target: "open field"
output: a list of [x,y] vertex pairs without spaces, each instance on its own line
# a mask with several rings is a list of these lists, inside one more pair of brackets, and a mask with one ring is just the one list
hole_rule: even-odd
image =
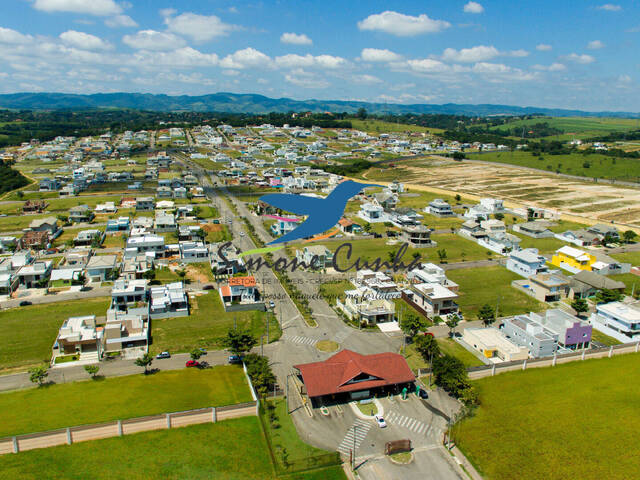
[[533,156],[531,152],[521,151],[511,152],[493,152],[477,154],[467,154],[470,159],[501,163],[545,170],[552,172],[581,176],[591,178],[601,178],[622,180],[636,182],[640,181],[640,160],[631,158],[619,158],[609,157],[604,154],[598,154],[584,155],[580,153],[576,153],[565,155],[553,155],[543,154],[539,156]]
[[[622,262],[631,263],[632,266],[640,266],[640,251],[635,251],[633,252],[616,253],[609,255],[613,258]],[[638,278],[640,282],[640,277],[638,277]]]
[[498,316],[507,316],[535,311],[545,310],[546,305],[510,286],[512,281],[521,277],[501,266],[497,265],[492,267],[480,268],[471,268],[447,271],[447,276],[453,281],[459,284],[459,297],[457,301],[462,312],[467,320],[475,320],[479,310],[486,302],[495,309],[498,305]]
[[613,357],[562,364],[552,368],[540,368],[506,373],[474,382],[480,392],[480,406],[472,417],[464,421],[453,431],[458,444],[467,457],[484,476],[496,480],[513,479],[516,471],[518,479],[525,480],[579,478],[585,480],[622,480],[636,477],[638,462],[635,453],[640,446],[640,439],[636,433],[640,427],[640,417],[637,413],[637,406],[640,401],[640,384],[628,380],[640,377],[640,357],[637,353]]
[[162,351],[179,352],[185,352],[197,347],[220,348],[219,339],[225,335],[228,329],[233,328],[237,321],[238,328],[248,328],[255,337],[259,339],[261,335],[266,334],[266,326],[265,319],[269,318],[270,324],[270,341],[275,341],[280,337],[281,333],[277,320],[271,313],[254,311],[238,312],[225,312],[218,293],[215,289],[206,294],[194,297],[190,296],[190,315],[186,317],[167,318],[153,320],[151,329],[152,343],[149,350],[154,354]]
[[366,120],[350,119],[353,129],[359,130],[374,134],[383,133],[404,132],[435,133],[442,133],[444,130],[436,128],[424,127],[416,125],[412,125],[388,122],[380,120]]
[[111,299],[100,298],[28,306],[0,311],[0,367],[0,371],[7,369],[24,368],[43,362],[49,362],[51,355],[51,350],[62,322],[71,316],[93,315],[104,316]]
[[[251,401],[252,398],[242,366],[215,366],[209,369],[185,369],[159,372],[151,375],[140,374],[52,385],[0,394],[0,411],[13,413],[5,417],[0,427],[0,436],[4,436],[49,430],[69,426],[80,425],[191,409],[225,405]],[[141,397],[154,400],[146,402],[140,401]]]
[[575,138],[581,139],[595,136],[604,135],[611,132],[632,130],[640,128],[640,125],[637,119],[615,118],[583,117],[538,117],[533,119],[519,120],[495,127],[493,129],[510,129],[530,126],[539,123],[548,123],[549,127],[563,130],[565,134],[544,137],[549,140],[569,140]]

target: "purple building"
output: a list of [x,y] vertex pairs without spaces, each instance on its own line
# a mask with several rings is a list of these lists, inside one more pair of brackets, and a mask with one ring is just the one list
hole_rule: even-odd
[[591,341],[592,331],[592,326],[586,322],[560,309],[552,309],[538,313],[530,313],[530,319],[538,323],[558,336],[558,346],[573,350],[585,348],[589,347]]

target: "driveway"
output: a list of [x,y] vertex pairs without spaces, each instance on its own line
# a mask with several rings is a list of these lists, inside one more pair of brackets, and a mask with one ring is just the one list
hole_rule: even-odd
[[411,464],[405,465],[399,465],[392,463],[385,455],[369,458],[356,469],[360,478],[364,480],[376,480],[380,479],[391,480],[466,480],[453,459],[442,445],[413,450],[414,458]]

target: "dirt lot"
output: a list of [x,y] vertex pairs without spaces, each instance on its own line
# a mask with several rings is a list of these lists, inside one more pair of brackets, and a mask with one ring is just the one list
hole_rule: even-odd
[[583,223],[612,222],[640,228],[640,189],[571,179],[506,165],[481,163],[465,161],[459,162],[439,157],[434,158],[410,160],[397,165],[393,170],[374,168],[366,172],[366,179],[391,181],[395,179],[410,184],[424,187],[432,191],[442,188],[442,193],[459,193],[478,198],[492,196],[504,199],[509,206],[518,207],[530,205],[561,211],[567,219],[572,218]]

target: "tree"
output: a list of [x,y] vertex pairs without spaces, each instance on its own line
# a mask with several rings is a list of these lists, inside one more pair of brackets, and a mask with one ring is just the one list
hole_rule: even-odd
[[203,354],[203,352],[198,348],[196,348],[190,351],[190,356],[192,360],[197,361]]
[[100,367],[97,365],[85,365],[84,368],[87,373],[91,375],[91,378],[95,379],[97,374],[99,371]]
[[461,197],[460,194],[456,194],[455,197],[456,202],[460,203],[459,202],[461,201]]
[[248,331],[243,330],[229,329],[226,336],[221,339],[221,344],[234,355],[242,355],[252,349],[258,342],[256,338],[251,335]]
[[628,230],[623,233],[623,238],[626,243],[632,243],[637,236],[637,235],[634,231],[630,230]]
[[149,353],[145,353],[142,357],[137,358],[134,363],[135,363],[135,365],[140,367],[144,367],[144,375],[148,374],[148,367],[152,364],[153,360],[153,358]]
[[244,357],[244,361],[247,368],[247,373],[250,378],[253,385],[257,392],[261,397],[265,397],[268,392],[270,387],[276,382],[276,378],[272,371],[267,358],[256,354],[249,354]]
[[28,371],[30,375],[29,378],[32,383],[37,383],[41,387],[44,381],[48,376],[47,365],[41,365],[29,369]]
[[465,154],[462,152],[454,152],[452,156],[453,159],[457,161],[460,161],[466,158]]
[[527,221],[533,221],[534,219],[535,212],[533,208],[529,207],[528,209],[527,207]]
[[499,212],[494,214],[494,218],[498,220],[503,220],[504,218],[504,214],[503,214]]
[[435,383],[440,386],[446,391],[451,393],[455,396],[458,397],[462,391],[470,387],[465,366],[458,358],[448,354],[439,357],[435,357],[433,362],[432,369],[434,375]]
[[422,357],[426,361],[431,361],[432,358],[439,356],[440,352],[440,348],[438,343],[434,336],[428,334],[416,336],[414,340],[415,349]]
[[608,244],[614,243],[617,239],[611,232],[607,232],[604,237],[602,241],[602,244],[605,246],[610,245]]
[[455,329],[458,325],[460,321],[460,320],[459,316],[454,314],[455,315],[449,315],[446,320],[445,323],[449,328],[449,337],[453,337]]
[[420,331],[424,329],[426,326],[424,319],[420,317],[413,312],[409,311],[402,317],[400,323],[400,327],[404,333],[408,336],[412,338]]
[[604,289],[598,291],[596,295],[596,299],[598,303],[608,303],[618,301],[624,296],[617,290]]
[[440,262],[440,263],[444,263],[446,261],[447,255],[446,249],[442,248],[444,249],[441,249],[437,250],[437,254],[439,258]]
[[477,315],[478,319],[482,321],[484,325],[488,327],[490,325],[496,320],[496,316],[494,308],[488,304],[484,304],[480,309]]
[[156,275],[155,269],[147,269],[143,274],[143,278],[150,281],[155,279]]
[[589,307],[587,302],[585,299],[581,298],[577,298],[571,303],[571,307],[578,313],[578,317],[581,314],[589,311]]
[[367,117],[367,111],[364,107],[360,107],[357,111],[356,115],[358,119],[365,120]]
[[363,224],[363,229],[366,233],[370,233],[372,228],[372,226],[369,222],[365,222],[364,226]]

